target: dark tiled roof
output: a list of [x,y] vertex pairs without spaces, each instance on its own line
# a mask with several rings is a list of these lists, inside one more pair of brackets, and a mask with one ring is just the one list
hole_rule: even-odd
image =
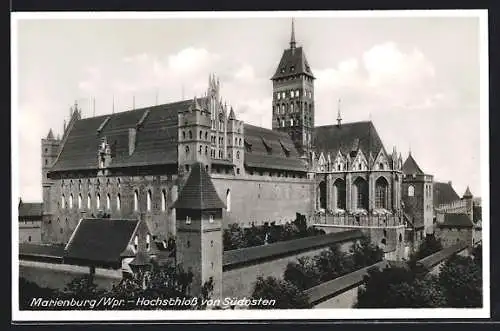
[[62,259],[64,252],[64,245],[48,245],[40,244],[20,243],[19,246],[19,257],[31,257],[36,258],[40,257],[45,258]]
[[409,175],[417,174],[421,175],[425,174],[424,173],[418,165],[411,153],[410,153],[407,158],[402,167],[403,173]]
[[439,205],[446,204],[459,200],[460,198],[453,188],[451,184],[449,183],[433,182],[433,199],[434,207],[438,207]]
[[43,203],[27,203],[21,202],[19,206],[19,217],[41,217],[43,213]]
[[94,264],[116,264],[121,262],[121,254],[127,247],[140,220],[104,219],[84,219],[81,220],[67,245],[64,259],[67,261],[75,260],[80,261],[88,261]]
[[[95,117],[77,120],[69,134],[58,159],[52,168],[52,171],[81,169],[93,169],[97,167],[97,155],[98,147],[102,137],[106,138],[112,149],[112,159],[110,167],[118,167],[177,163],[178,113],[187,109],[192,105],[193,99],[178,102]],[[129,128],[135,128],[141,119],[145,119],[136,135],[136,144],[134,153],[129,156]],[[109,118],[98,135],[97,131],[107,118]],[[147,111],[147,116],[143,118]]]
[[135,266],[143,266],[148,265],[151,261],[151,259],[149,255],[144,252],[140,251],[141,252],[138,252],[134,259],[130,262],[130,265]]
[[318,154],[322,152],[325,154],[330,153],[334,158],[339,150],[340,150],[343,155],[346,155],[352,151],[354,145],[358,145],[364,154],[366,158],[368,158],[370,150],[375,158],[382,147],[384,148],[381,140],[372,122],[370,121],[365,121],[363,122],[345,123],[340,126],[334,125],[323,126],[315,127],[313,135],[313,144]]
[[313,78],[313,75],[309,65],[302,47],[297,47],[293,49],[292,48],[286,49],[284,51],[279,64],[275,73],[272,79],[276,79],[290,76],[300,74],[305,74]]
[[251,263],[271,258],[276,258],[284,255],[295,254],[301,251],[328,246],[333,244],[362,238],[363,234],[360,230],[349,230],[341,232],[303,238],[298,239],[291,241],[284,241],[266,245],[233,250],[225,251],[223,257],[223,264],[224,268],[246,263]]
[[463,250],[467,247],[467,244],[463,242],[460,242],[455,245],[448,247],[437,252],[418,261],[416,263],[427,269],[429,269],[440,263],[455,254]]
[[439,223],[439,227],[445,227],[464,228],[472,228],[473,224],[468,215],[466,214],[460,213],[462,214],[445,214],[443,223]]
[[217,193],[210,177],[205,170],[204,166],[200,163],[194,163],[186,182],[182,188],[178,198],[171,207],[174,208],[179,208],[203,210],[208,209],[214,209],[225,208],[224,204],[219,197]]
[[310,302],[314,304],[324,301],[358,285],[364,282],[364,276],[368,275],[368,270],[374,268],[383,269],[390,265],[386,261],[382,261],[375,264],[358,270],[345,275],[326,282],[320,284],[316,286],[306,290],[305,293],[308,297]]
[[245,165],[249,167],[302,171],[306,171],[307,165],[305,161],[300,159],[300,155],[289,135],[285,133],[251,125],[245,124],[244,128],[245,132],[245,144],[252,147],[250,151],[245,151]]

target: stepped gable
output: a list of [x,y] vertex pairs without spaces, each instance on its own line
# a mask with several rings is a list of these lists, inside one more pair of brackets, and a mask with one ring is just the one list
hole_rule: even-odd
[[301,171],[307,171],[307,164],[304,160],[300,159],[300,155],[289,135],[285,133],[264,128],[247,124],[244,124],[245,142],[246,147],[245,154],[245,165],[248,167],[284,170]]
[[178,198],[174,203],[171,208],[175,208],[201,210],[227,208],[218,195],[210,177],[201,163],[194,163],[185,184],[182,188]]
[[418,165],[416,161],[414,159],[411,153],[409,153],[409,155],[402,167],[403,173],[409,175],[414,175],[412,174],[420,175],[424,175],[424,173]]
[[313,146],[319,155],[322,151],[325,155],[328,153],[335,157],[339,149],[344,156],[350,153],[354,145],[356,145],[361,149],[365,156],[368,156],[371,151],[375,157],[378,154],[381,148],[385,149],[381,140],[372,122],[370,121],[361,121],[363,122],[344,123],[340,125],[331,125],[315,127],[313,133]]
[[[107,141],[111,148],[112,156],[110,167],[121,167],[172,164],[177,163],[178,122],[178,112],[187,110],[192,105],[193,99],[177,102],[100,116],[77,120],[70,132],[58,158],[50,171],[76,170],[93,169],[97,168],[97,150],[102,137],[106,137]],[[129,156],[129,128],[135,128],[147,111],[148,113],[137,133],[134,153]],[[97,131],[107,118],[109,119],[99,133]]]
[[448,204],[460,200],[459,196],[453,188],[451,183],[433,182],[433,201],[434,207],[438,207],[443,204]]

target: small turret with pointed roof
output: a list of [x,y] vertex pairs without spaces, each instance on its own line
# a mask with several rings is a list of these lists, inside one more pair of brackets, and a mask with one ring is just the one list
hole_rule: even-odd
[[468,198],[472,198],[473,196],[470,190],[469,186],[467,186],[466,190],[462,198],[466,199]]
[[404,163],[402,169],[403,173],[409,175],[414,175],[412,174],[419,175],[423,175],[424,173],[418,165],[414,158],[413,157],[410,149],[408,157]]
[[229,116],[229,120],[233,120],[236,119],[236,118],[233,107],[231,105]]
[[52,130],[51,127],[48,133],[47,138],[48,139],[54,139],[54,135]]
[[294,23],[294,19],[292,18],[291,32],[290,47],[291,49],[295,49],[296,47],[295,32]]

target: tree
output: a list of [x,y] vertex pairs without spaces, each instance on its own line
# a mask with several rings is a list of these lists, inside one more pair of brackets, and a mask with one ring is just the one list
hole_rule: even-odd
[[91,275],[86,274],[75,278],[66,285],[64,290],[62,294],[65,297],[79,299],[94,299],[99,297],[104,294],[104,290],[100,288],[95,284]]
[[251,308],[257,309],[298,309],[311,308],[311,306],[306,295],[294,285],[290,282],[272,277],[262,278],[264,277],[258,277],[256,281],[251,299],[256,300],[264,299],[271,300],[275,300],[275,305],[258,305]]
[[443,266],[440,271],[439,278],[448,307],[457,308],[482,307],[482,269],[473,258],[456,255],[448,260]]
[[438,239],[432,234],[427,234],[425,238],[420,245],[416,252],[411,255],[409,259],[409,264],[411,267],[415,267],[417,261],[433,254],[443,249],[442,245],[439,239]]
[[383,260],[384,254],[382,249],[376,245],[372,244],[368,237],[364,236],[359,243],[354,243],[351,248],[350,251],[352,255],[353,265],[355,270],[368,266],[372,265]]
[[353,265],[352,258],[345,253],[341,251],[339,245],[333,245],[327,250],[323,251],[318,255],[314,257],[314,261],[316,268],[319,273],[319,281],[324,282],[341,276],[352,271]]
[[392,267],[381,270],[377,268],[370,269],[365,279],[365,285],[359,289],[358,297],[357,308],[422,308],[441,307],[445,304],[445,299],[440,288],[438,280],[435,276],[430,276],[420,278],[416,277],[409,269]]
[[292,262],[288,263],[284,273],[284,280],[289,282],[301,290],[304,290],[319,284],[319,272],[316,267],[315,261],[312,257],[304,257],[298,258],[297,262]]

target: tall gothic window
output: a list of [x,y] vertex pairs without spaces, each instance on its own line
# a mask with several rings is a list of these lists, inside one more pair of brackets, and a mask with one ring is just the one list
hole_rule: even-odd
[[99,209],[100,207],[100,196],[99,192],[96,196],[96,208]]
[[80,193],[78,196],[78,209],[81,209],[82,207],[82,196]]
[[70,194],[69,201],[69,208],[72,209],[73,207],[73,194]]
[[61,197],[61,208],[64,209],[65,209],[65,198],[64,193]]
[[149,190],[148,189],[147,196],[147,211],[151,211],[152,195],[151,191]]
[[387,181],[384,177],[380,177],[376,180],[375,187],[375,208],[380,209],[385,208],[383,209],[388,209],[388,186],[389,186]]
[[334,184],[334,188],[336,208],[345,210],[346,208],[346,190],[345,183],[342,179],[337,179]]
[[121,198],[120,194],[117,195],[116,204],[116,209],[119,210],[121,209]]
[[230,210],[231,212],[231,193],[229,188],[226,193],[226,205],[228,213]]
[[91,194],[89,193],[87,197],[87,209],[91,209]]
[[106,201],[106,209],[109,210],[111,209],[111,201],[110,194],[107,194]]
[[363,209],[367,210],[368,208],[368,186],[367,181],[359,177],[355,180],[354,185],[354,191],[355,195],[356,209]]
[[410,185],[408,188],[408,196],[413,197],[414,195],[414,186]]
[[138,211],[139,207],[138,196],[138,192],[136,189],[134,192],[134,211]]
[[166,201],[167,197],[166,194],[166,190],[164,190],[166,189],[162,190],[161,207],[161,210],[164,211],[166,210]]

